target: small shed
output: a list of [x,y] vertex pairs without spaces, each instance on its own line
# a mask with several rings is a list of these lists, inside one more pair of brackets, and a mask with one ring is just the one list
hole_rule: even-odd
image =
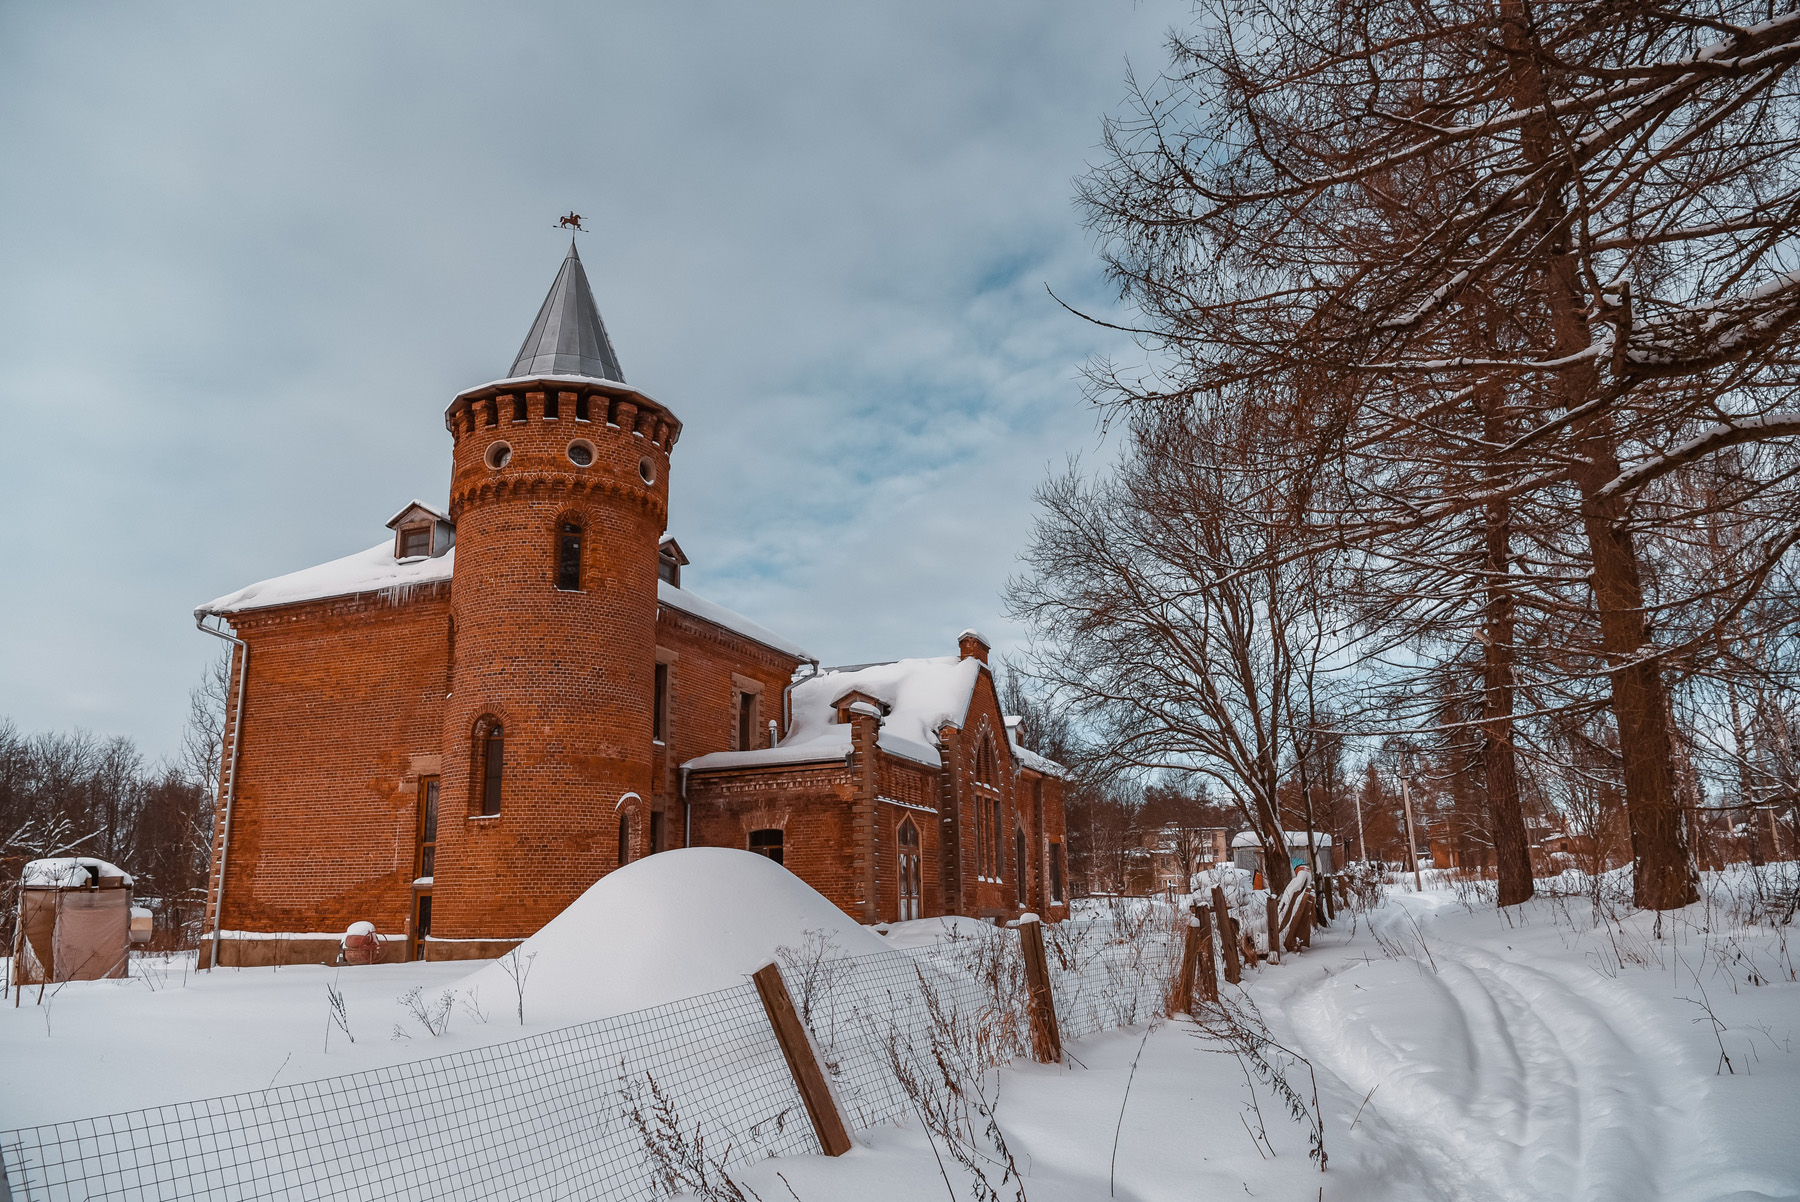
[[[1240,868],[1266,874],[1262,842],[1255,831],[1244,831],[1232,838],[1233,862]],[[1311,847],[1316,850],[1318,862],[1309,865],[1318,876],[1330,876],[1333,872],[1332,837],[1328,834],[1313,831],[1310,836]],[[1290,867],[1309,862],[1309,832],[1286,831],[1285,836],[1288,849]]]
[[132,921],[132,878],[117,866],[93,857],[63,857],[27,862],[22,875],[18,930],[14,934],[13,983],[19,985],[126,977],[128,968]]

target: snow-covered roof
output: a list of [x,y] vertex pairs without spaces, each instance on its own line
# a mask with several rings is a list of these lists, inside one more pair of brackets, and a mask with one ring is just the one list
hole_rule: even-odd
[[114,864],[94,857],[76,856],[40,859],[27,862],[23,869],[22,884],[27,887],[52,888],[77,888],[87,886],[95,874],[101,877],[122,877],[125,887],[133,885],[132,877]]
[[405,589],[451,580],[454,571],[455,548],[436,558],[396,559],[394,540],[390,538],[364,551],[309,568],[257,582],[198,607],[195,616],[227,614],[288,604],[394,589]]
[[415,498],[388,520],[386,526],[391,529],[395,528],[400,521],[415,511],[421,511],[438,521],[448,523],[449,519],[447,514],[424,502]]
[[[1231,847],[1255,847],[1261,845],[1261,839],[1255,831],[1244,831],[1233,837]],[[1291,847],[1305,847],[1309,841],[1307,832],[1284,831],[1287,844]],[[1312,841],[1315,847],[1330,847],[1332,843],[1331,835],[1320,832],[1312,832]]]
[[[437,558],[396,559],[394,542],[390,538],[362,552],[246,586],[196,608],[196,616],[217,615],[392,589],[405,589],[452,580],[456,553],[454,547]],[[659,579],[658,602],[796,658],[811,659],[800,645],[731,610]],[[415,501],[412,506],[428,508]]]
[[658,584],[658,602],[743,636],[784,654],[804,660],[813,658],[804,649],[781,635],[727,608],[659,579]]
[[836,701],[854,692],[876,699],[886,708],[878,739],[879,746],[891,754],[933,767],[943,763],[936,746],[938,731],[946,724],[960,727],[966,720],[977,679],[985,666],[977,659],[948,656],[910,659],[824,671],[797,684],[792,695],[792,723],[788,735],[775,747],[747,751],[713,753],[688,762],[685,766],[696,771],[819,762],[841,759],[850,752],[850,726],[836,722]]
[[1024,747],[1019,740],[1024,720],[1022,715],[1005,715],[1003,719],[1006,727],[1009,745],[1015,761],[1021,766],[1044,775],[1068,779],[1072,776],[1063,765]]
[[1043,775],[1067,779],[1071,775],[1066,767],[1059,763],[1022,746],[1014,742],[1011,747],[1012,756],[1020,766],[1037,772]]

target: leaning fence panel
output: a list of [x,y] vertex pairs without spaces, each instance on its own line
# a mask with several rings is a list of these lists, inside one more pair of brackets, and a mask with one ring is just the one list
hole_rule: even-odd
[[410,1199],[645,1198],[668,1192],[665,1166],[648,1149],[676,1138],[717,1164],[817,1150],[817,1144],[755,990],[746,985],[665,1006],[497,1045],[337,1078],[0,1134],[0,1160],[12,1199],[22,1202],[86,1202],[93,1199]]
[[[993,1068],[1023,1053],[1026,1045],[1015,936],[1010,951],[1005,939],[958,940],[921,949],[786,965],[784,972],[850,1125],[858,1130],[908,1120],[913,1106],[902,1080],[909,1068],[920,1068],[935,1052],[950,1048],[974,1066]],[[830,988],[808,988],[823,978]]]

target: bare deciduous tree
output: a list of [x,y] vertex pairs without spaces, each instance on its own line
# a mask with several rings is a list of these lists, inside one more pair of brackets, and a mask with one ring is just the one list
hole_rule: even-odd
[[[1751,602],[1800,538],[1791,436],[1800,432],[1793,368],[1800,280],[1787,261],[1800,212],[1800,137],[1791,69],[1800,59],[1800,15],[1746,2],[1691,4],[1257,0],[1209,12],[1193,34],[1173,38],[1174,63],[1107,132],[1107,157],[1084,182],[1083,197],[1115,278],[1137,310],[1154,371],[1095,370],[1100,400],[1141,408],[1177,402],[1237,406],[1270,424],[1266,460],[1319,500],[1281,553],[1299,559],[1342,548],[1367,548],[1471,514],[1487,515],[1490,574],[1499,573],[1507,506],[1533,497],[1579,534],[1596,670],[1564,657],[1572,674],[1602,672],[1617,730],[1639,904],[1667,908],[1695,899],[1673,758],[1667,664],[1701,646],[1691,612],[1710,597],[1728,614]],[[1754,448],[1717,503],[1758,528],[1726,578],[1656,579],[1645,548],[1696,515],[1653,487],[1734,447]],[[1505,744],[1502,665],[1490,664],[1488,743]],[[1501,596],[1486,621],[1489,638],[1506,630]],[[1505,793],[1504,762],[1497,758],[1489,791]]]

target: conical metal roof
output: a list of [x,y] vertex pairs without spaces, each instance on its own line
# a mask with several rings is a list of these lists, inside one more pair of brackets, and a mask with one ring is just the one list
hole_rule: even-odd
[[553,284],[508,374],[513,378],[542,375],[575,375],[624,382],[623,373],[602,321],[572,238],[570,247]]

